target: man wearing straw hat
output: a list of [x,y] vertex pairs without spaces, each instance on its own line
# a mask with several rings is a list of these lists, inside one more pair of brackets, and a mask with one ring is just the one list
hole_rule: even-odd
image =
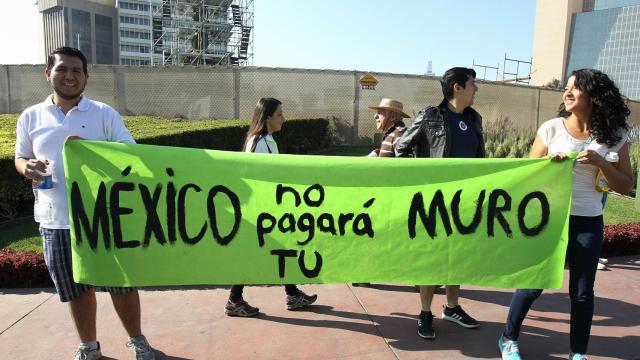
[[[374,117],[376,125],[376,129],[380,132],[384,134],[380,147],[373,150],[368,156],[371,157],[395,157],[395,145],[406,129],[402,119],[411,117],[403,112],[403,104],[396,100],[388,98],[383,98],[378,106],[372,104],[369,108],[377,111]],[[371,285],[370,283],[352,283],[353,286],[358,286],[367,287]]]
[[[400,157],[445,158],[481,158],[485,156],[481,117],[471,106],[477,89],[475,82],[476,74],[473,69],[461,67],[455,67],[446,71],[440,80],[444,97],[442,101],[437,107],[431,106],[425,108],[420,111],[410,128],[405,131],[401,139],[397,142],[395,147],[396,155]],[[478,322],[464,311],[458,303],[460,285],[446,285],[446,302],[443,306],[442,318],[456,323],[466,328],[475,328],[479,326]],[[435,339],[431,306],[436,286],[420,286],[421,311],[418,322],[418,336],[427,339]]]
[[385,157],[395,157],[395,145],[406,129],[402,119],[410,116],[403,112],[403,104],[396,100],[388,98],[383,98],[378,106],[374,105],[368,107],[376,111],[374,118],[377,130],[384,134],[380,147],[373,152],[370,156]]

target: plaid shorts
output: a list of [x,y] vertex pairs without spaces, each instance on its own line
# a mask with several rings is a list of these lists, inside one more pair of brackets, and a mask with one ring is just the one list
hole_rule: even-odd
[[85,284],[78,284],[73,281],[70,230],[66,229],[48,229],[40,227],[40,233],[43,239],[43,245],[45,261],[52,280],[54,284],[61,301],[66,302],[71,301],[87,290],[94,288],[99,291],[106,291],[112,294],[125,294],[133,290],[133,288],[127,287],[95,287]]

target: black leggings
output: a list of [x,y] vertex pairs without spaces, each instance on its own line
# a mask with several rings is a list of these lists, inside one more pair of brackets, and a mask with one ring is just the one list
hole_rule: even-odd
[[[243,296],[243,290],[245,285],[233,285],[231,288],[229,299],[235,302],[239,301]],[[294,296],[299,294],[300,292],[296,285],[288,284],[290,285],[284,285],[286,294],[290,296]]]

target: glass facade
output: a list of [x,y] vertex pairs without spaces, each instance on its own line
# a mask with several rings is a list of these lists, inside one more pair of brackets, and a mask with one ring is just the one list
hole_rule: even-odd
[[71,33],[69,34],[72,46],[77,48],[82,51],[86,58],[88,63],[94,63],[92,57],[91,30],[91,13],[75,9],[72,9],[71,13],[72,19]]
[[[634,100],[640,100],[640,5],[612,8],[577,14],[574,20],[572,41],[570,47],[566,73],[570,74],[573,70],[584,68],[595,68],[608,74],[616,83],[623,95]],[[631,1],[613,0],[603,2],[619,3]],[[598,3],[602,1],[596,1],[596,8]],[[635,0],[637,4],[640,0]]]
[[640,5],[640,0],[595,0],[594,10],[601,10],[613,8],[623,7],[627,6]]
[[96,64],[113,64],[113,22],[111,17],[95,14],[95,27],[96,49]]

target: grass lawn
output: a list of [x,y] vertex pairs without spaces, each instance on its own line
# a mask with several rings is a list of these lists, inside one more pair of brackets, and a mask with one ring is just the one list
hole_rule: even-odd
[[19,220],[10,224],[0,225],[0,234],[2,234],[0,240],[0,248],[9,247],[17,251],[31,251],[42,252],[42,241],[38,229],[38,224],[34,222],[33,217],[27,217],[29,218]]
[[634,200],[619,196],[610,194],[605,205],[604,218],[605,224],[622,224],[627,223],[640,222],[640,211],[635,207]]
[[[18,251],[31,251],[42,252],[41,241],[37,225],[31,217],[10,224],[0,225],[0,248],[9,247]],[[640,212],[635,208],[634,200],[614,195],[609,195],[604,212],[604,216],[605,224],[618,224],[625,223],[640,222]],[[353,148],[337,148],[327,150],[317,155],[342,156],[366,156],[372,149],[372,147],[355,147]]]

